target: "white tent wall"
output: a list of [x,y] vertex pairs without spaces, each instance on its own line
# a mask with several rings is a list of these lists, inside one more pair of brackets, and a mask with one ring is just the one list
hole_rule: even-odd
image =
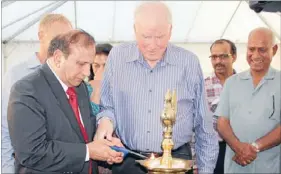
[[[3,63],[5,64],[4,69],[5,67],[5,71],[13,65],[18,63],[28,58],[34,54],[34,52],[38,51],[39,47],[39,43],[14,43],[12,42],[7,45],[1,47],[4,49],[6,58],[2,57],[4,59]],[[193,52],[197,55],[200,61],[203,72],[205,76],[212,72],[212,66],[210,62],[209,56],[210,54],[209,49],[211,44],[197,43],[192,43],[188,44],[175,44]],[[236,63],[235,61],[234,68],[239,72],[240,72],[249,68],[248,64],[246,60],[246,44],[236,44],[237,48],[238,57]],[[277,53],[273,59],[272,64],[273,67],[280,70],[280,56],[281,56],[280,52],[281,48],[280,47],[281,45],[279,44],[279,48]],[[117,44],[112,44],[115,45]]]

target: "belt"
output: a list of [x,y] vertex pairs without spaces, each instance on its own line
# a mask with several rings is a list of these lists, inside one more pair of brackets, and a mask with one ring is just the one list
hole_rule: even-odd
[[[145,156],[149,158],[150,158],[152,153],[154,153],[152,154],[156,157],[155,158],[161,157],[163,154],[163,152],[158,153],[160,152],[146,152],[134,150],[131,151],[133,151],[140,154]],[[189,143],[185,143],[185,144],[181,146],[176,149],[172,150],[172,153],[179,151],[184,148],[188,145],[189,145]]]

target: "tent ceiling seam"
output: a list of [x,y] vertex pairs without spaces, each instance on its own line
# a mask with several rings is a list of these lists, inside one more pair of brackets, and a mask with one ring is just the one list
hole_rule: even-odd
[[240,6],[243,1],[240,1],[237,6],[232,15],[230,18],[230,19],[226,25],[220,37],[220,38],[224,38],[223,37],[229,26],[232,21]]
[[68,1],[59,1],[54,5],[55,6],[47,10],[42,14],[38,17],[30,22],[26,25],[18,30],[12,35],[9,37],[5,39],[4,39],[3,43],[6,44],[16,37],[27,29],[34,25],[37,21],[38,22],[45,14],[50,13],[61,6],[62,5]]
[[2,27],[2,29],[4,29],[10,26],[10,25],[14,25],[13,24],[18,22],[30,16],[31,15],[32,15],[50,6],[58,2],[55,2],[57,1],[53,2],[49,4],[47,4],[47,5],[40,8],[24,16],[17,19]]
[[115,0],[113,3],[114,3],[114,10],[113,8],[114,12],[113,10],[112,23],[112,33],[109,39],[110,43],[113,39],[114,41],[115,34],[114,36],[115,29],[116,17],[115,19],[116,13],[116,9],[117,5]]
[[196,20],[200,10],[201,10],[201,9],[203,2],[204,1],[201,1],[196,11],[195,16],[191,24],[191,26],[187,32],[185,42],[188,42],[189,37],[190,33],[194,27],[195,23]]
[[6,1],[2,0],[1,5],[2,8],[6,7],[10,5],[15,2],[17,1]]

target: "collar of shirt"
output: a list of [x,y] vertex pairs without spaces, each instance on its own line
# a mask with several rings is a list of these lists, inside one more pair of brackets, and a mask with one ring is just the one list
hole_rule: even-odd
[[[210,76],[208,76],[210,77],[205,79],[209,79],[212,80],[212,84],[221,84],[220,81],[220,79],[216,76],[215,72],[212,72]],[[233,75],[237,73],[235,69],[233,69]]]
[[35,52],[34,55],[27,60],[27,65],[29,66],[26,66],[30,69],[32,69],[36,68],[41,65],[41,64],[37,56],[37,52]]
[[[165,66],[166,64],[167,63],[173,65],[177,65],[181,63],[177,61],[173,55],[173,54],[171,47],[173,46],[169,43],[167,46],[163,59],[162,58],[160,62],[158,62],[162,65],[160,66]],[[137,45],[137,42],[136,44],[135,42],[133,46],[135,47],[134,52],[132,55],[133,56],[127,57],[126,62],[141,61],[139,62],[143,63],[145,62],[144,58]]]
[[62,86],[65,92],[67,91],[68,87],[65,83],[63,83],[59,77],[57,75],[50,65],[49,62],[49,60],[46,61],[46,62],[50,69],[53,73]]
[[220,81],[220,79],[216,76],[215,72],[212,72],[212,73],[209,78],[211,80],[212,84],[221,84]]
[[[264,79],[269,80],[270,80],[274,79],[276,71],[275,69],[270,66],[268,71],[264,77]],[[250,71],[251,70],[247,70],[247,71],[240,73],[239,76],[241,79],[246,80],[252,79],[252,77]]]

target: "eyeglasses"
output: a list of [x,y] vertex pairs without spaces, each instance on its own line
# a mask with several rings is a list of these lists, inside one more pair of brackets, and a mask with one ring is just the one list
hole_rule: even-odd
[[218,58],[221,60],[225,60],[232,56],[232,54],[221,54],[217,55],[212,55],[208,57],[212,60],[216,60]]

